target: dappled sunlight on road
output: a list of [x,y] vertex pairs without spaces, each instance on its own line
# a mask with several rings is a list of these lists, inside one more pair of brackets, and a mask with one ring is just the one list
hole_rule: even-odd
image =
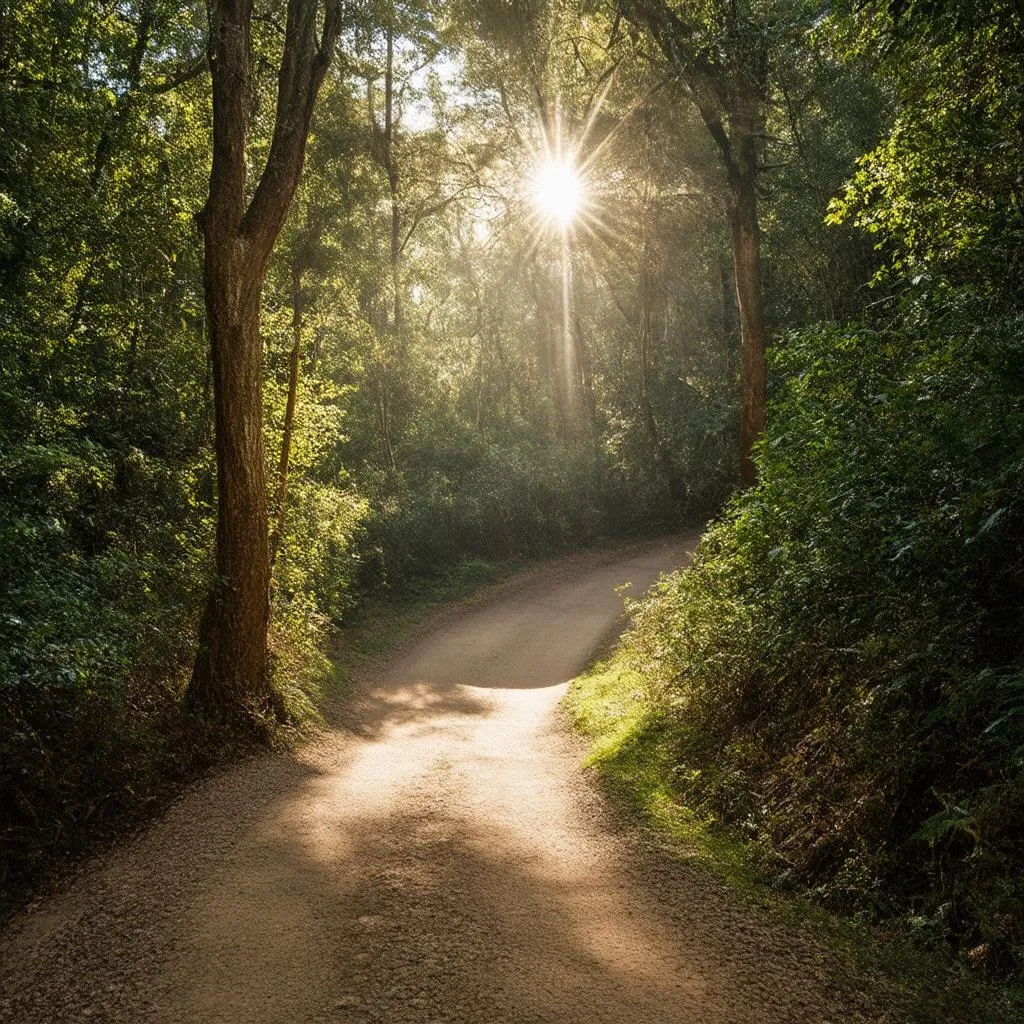
[[52,915],[32,939],[45,951],[48,928],[88,930],[65,969],[70,985],[88,986],[98,964],[117,963],[119,944],[131,939],[133,957],[149,964],[146,984],[107,991],[120,1010],[101,1019],[130,1022],[228,1024],[383,1022],[390,1024],[760,1024],[827,1021],[814,953],[751,918],[700,872],[645,846],[616,827],[603,800],[579,771],[580,752],[563,727],[557,706],[567,683],[614,624],[622,604],[614,585],[631,578],[639,591],[684,554],[678,544],[509,594],[460,617],[357,686],[331,728],[292,755],[255,760],[198,790],[92,884],[115,910],[116,933],[101,920]]
[[[679,944],[658,930],[650,913],[631,914],[629,880],[621,876],[616,843],[595,841],[569,743],[556,727],[556,707],[568,683],[618,615],[617,579],[605,571],[529,598],[487,606],[421,643],[370,685],[364,685],[334,739],[345,753],[323,770],[321,749],[306,753],[312,770],[303,785],[269,806],[245,845],[246,854],[224,869],[180,936],[190,962],[203,964],[170,1000],[175,1012],[229,1014],[232,1000],[242,1000],[259,1021],[307,1002],[310,1015],[326,1005],[315,994],[323,985],[361,1006],[386,1002],[388,1019],[401,1019],[398,995],[444,1006],[454,985],[474,1001],[494,1001],[490,1019],[534,1005],[536,1014],[554,1012],[551,1000],[615,1003],[617,990],[629,991],[629,1005],[657,1007],[668,996],[695,1010],[704,983],[679,958]],[[335,965],[311,986],[310,958]],[[360,973],[358,953],[368,953],[377,973]],[[291,944],[294,960],[280,954],[280,945]],[[338,956],[342,949],[357,951],[355,960]]]

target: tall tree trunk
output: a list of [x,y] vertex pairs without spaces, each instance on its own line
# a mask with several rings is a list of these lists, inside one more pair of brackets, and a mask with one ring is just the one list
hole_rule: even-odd
[[757,148],[767,79],[768,55],[762,43],[755,47],[743,46],[748,27],[735,2],[726,11],[718,55],[698,42],[710,25],[700,5],[680,5],[661,0],[623,0],[623,12],[638,22],[646,24],[666,59],[676,69],[691,101],[695,105],[723,160],[729,188],[728,209],[741,338],[741,418],[739,444],[740,481],[745,487],[756,481],[756,468],[751,458],[752,446],[763,429],[765,418],[764,302],[760,263],[760,246],[756,196]]
[[292,271],[292,319],[293,341],[290,360],[289,378],[276,492],[276,519],[270,542],[270,562],[272,570],[276,561],[285,521],[290,452],[292,440],[301,362],[302,337],[301,268],[295,265]]
[[740,330],[741,414],[739,440],[739,471],[741,484],[746,487],[756,482],[756,468],[752,460],[752,446],[764,429],[766,388],[764,300],[760,255],[760,232],[757,207],[757,139],[760,128],[761,101],[756,84],[738,86],[728,112],[729,132],[725,130],[720,109],[711,99],[703,83],[693,85],[692,93],[703,120],[718,148],[725,167],[729,191],[726,203],[730,228],[732,257]]
[[237,727],[263,729],[269,715],[280,712],[267,672],[270,567],[265,463],[262,427],[262,346],[260,334],[261,291],[267,265],[300,178],[313,106],[340,30],[338,3],[328,2],[319,39],[317,0],[289,0],[274,131],[266,164],[248,207],[245,202],[250,93],[252,0],[213,0],[210,6],[210,63],[213,85],[213,156],[208,199],[198,218],[204,239],[204,284],[213,370],[218,496],[215,578],[203,618],[198,651],[189,687],[189,702],[213,719]]
[[205,285],[213,368],[218,497],[216,544],[216,580],[208,601],[190,687],[190,698],[215,719],[256,719],[276,710],[266,666],[266,640],[269,617],[270,565],[267,532],[266,482],[262,422],[262,349],[259,328],[262,271],[245,260],[246,248],[235,239],[218,240],[208,228],[206,232]]
[[386,31],[385,108],[384,143],[385,167],[388,179],[391,220],[390,249],[390,264],[392,291],[392,322],[397,346],[400,351],[404,312],[400,284],[401,240],[401,219],[399,199],[399,171],[394,149],[394,29],[389,25]]
[[733,262],[741,338],[741,412],[739,446],[740,482],[747,487],[756,481],[756,468],[752,460],[752,446],[764,429],[766,385],[764,303],[760,253],[760,234],[757,210],[756,183],[756,99],[742,104],[731,120],[734,156],[730,174],[731,193],[729,208]]

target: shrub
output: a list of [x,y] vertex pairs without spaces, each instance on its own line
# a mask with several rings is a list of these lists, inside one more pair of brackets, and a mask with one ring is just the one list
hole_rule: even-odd
[[778,386],[758,456],[760,484],[735,498],[706,536],[692,568],[668,577],[638,611],[628,645],[674,725],[678,786],[687,800],[714,811],[760,846],[765,865],[781,884],[799,885],[841,910],[877,917],[899,913],[932,934],[950,937],[996,967],[1024,963],[1024,839],[1024,672],[1021,661],[1024,620],[1024,418],[1021,413],[1024,354],[1021,317],[985,320],[968,298],[949,302],[938,312],[915,308],[905,329],[821,328],[791,336],[772,355]]

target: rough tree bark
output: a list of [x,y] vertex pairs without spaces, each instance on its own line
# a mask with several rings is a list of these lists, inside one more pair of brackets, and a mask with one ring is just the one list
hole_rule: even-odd
[[267,671],[270,567],[265,463],[262,430],[262,347],[259,326],[262,285],[273,246],[283,224],[300,177],[315,98],[328,68],[340,29],[340,5],[334,0],[322,5],[315,0],[289,0],[273,136],[267,161],[250,201],[246,204],[246,155],[251,97],[251,28],[253,0],[212,0],[209,9],[209,58],[213,87],[213,155],[208,198],[198,220],[204,239],[204,284],[213,369],[218,500],[215,579],[206,608],[188,694],[191,705],[222,724],[258,730],[278,708]]

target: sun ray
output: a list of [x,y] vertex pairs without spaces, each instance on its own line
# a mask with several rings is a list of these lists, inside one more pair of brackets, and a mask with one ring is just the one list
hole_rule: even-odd
[[588,210],[579,218],[578,223],[580,229],[586,232],[588,236],[595,239],[605,246],[609,245],[609,238],[615,241],[628,243],[631,237],[630,233],[619,229],[609,220],[599,215],[596,210]]
[[591,151],[580,167],[581,173],[586,174],[595,161],[603,152],[622,128],[662,87],[662,82],[650,87],[646,92],[636,99],[629,109],[615,123]]
[[597,118],[600,113],[615,77],[615,68],[608,75],[596,99],[592,104],[585,123],[579,137],[577,145],[577,151],[584,147]]

